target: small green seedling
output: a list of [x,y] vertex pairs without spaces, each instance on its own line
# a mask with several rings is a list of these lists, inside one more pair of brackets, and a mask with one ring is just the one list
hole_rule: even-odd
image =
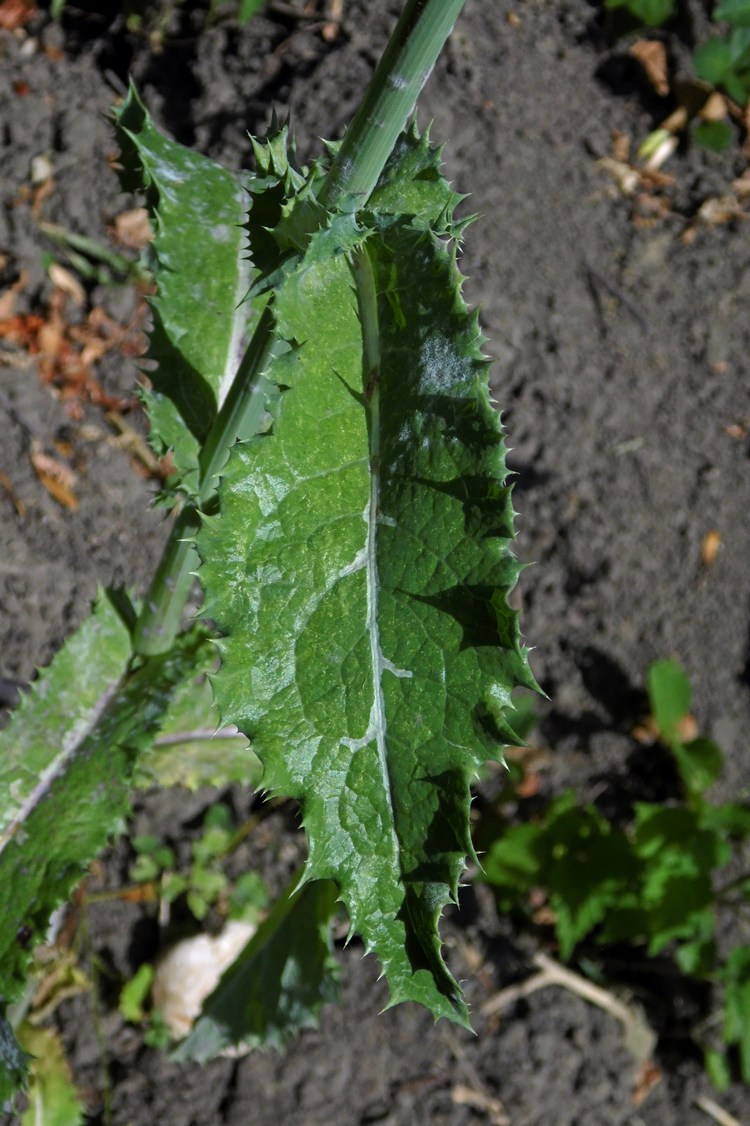
[[[543,891],[562,958],[569,959],[584,940],[602,945],[627,942],[643,950],[648,958],[669,951],[680,971],[691,978],[716,982],[723,989],[723,1045],[740,1048],[740,1072],[745,1083],[750,1081],[750,946],[739,945],[725,958],[718,956],[716,938],[720,913],[750,901],[750,873],[746,872],[722,884],[720,874],[731,862],[741,860],[750,834],[750,805],[735,802],[713,803],[707,794],[722,773],[723,755],[716,743],[691,731],[689,680],[676,661],[658,661],[649,668],[648,683],[654,734],[671,752],[682,784],[681,800],[673,803],[636,803],[631,820],[621,827],[610,822],[590,803],[582,805],[571,791],[554,800],[540,818],[506,828],[488,848],[480,878],[493,886],[501,910],[521,910],[531,917],[538,908],[538,893]],[[725,1085],[731,1072],[725,1050],[706,1044],[706,1067],[714,1082]],[[534,910],[530,905],[531,891],[536,891]]]
[[673,16],[675,9],[675,0],[605,0],[605,8],[611,11],[626,10],[640,26],[653,27],[661,27]]
[[231,812],[225,803],[217,803],[207,810],[203,833],[191,846],[191,862],[186,871],[179,871],[174,850],[151,834],[133,837],[132,844],[137,855],[129,871],[130,879],[137,884],[158,884],[158,898],[169,904],[184,895],[189,909],[197,921],[204,920],[213,906],[222,903],[226,916],[257,922],[268,903],[268,892],[261,875],[254,871],[245,872],[233,883],[225,873],[225,862],[242,836],[234,831]]
[[714,21],[729,24],[729,31],[722,36],[713,37],[697,48],[693,58],[695,69],[699,77],[727,93],[741,108],[745,106],[750,96],[750,0],[722,0],[713,13]]

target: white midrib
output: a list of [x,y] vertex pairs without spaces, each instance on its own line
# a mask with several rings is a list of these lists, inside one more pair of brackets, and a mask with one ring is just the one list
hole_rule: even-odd
[[[241,238],[237,251],[237,274],[230,336],[228,342],[223,371],[221,373],[217,390],[217,404],[220,409],[231,387],[243,353],[248,320],[248,313],[245,307],[245,301],[250,285],[252,265]],[[237,196],[241,212],[244,205],[242,192]]]
[[0,836],[0,855],[17,832],[21,830],[28,817],[49,793],[54,782],[65,774],[67,769],[97,725],[97,724],[123,682],[119,679],[103,692],[84,719],[75,724],[65,740],[60,751],[41,773],[35,786]]
[[387,721],[382,680],[385,667],[380,640],[378,613],[380,588],[377,553],[377,534],[380,499],[380,433],[379,388],[376,384],[373,390],[370,411],[370,492],[367,515],[366,573],[367,605],[367,620],[366,627],[369,635],[374,695],[370,725],[374,730],[379,760],[389,806],[393,805],[386,742]]
[[[366,562],[367,617],[366,624],[370,646],[373,700],[366,738],[375,740],[384,790],[389,808],[394,811],[387,741],[387,719],[382,680],[385,670],[398,671],[384,658],[380,642],[379,621],[380,577],[378,563],[378,526],[381,496],[380,449],[380,377],[381,353],[375,281],[367,250],[363,248],[354,255],[352,264],[362,329],[363,349],[364,399],[369,418],[369,497],[366,513]],[[400,851],[394,816],[391,820],[394,854],[397,858]]]

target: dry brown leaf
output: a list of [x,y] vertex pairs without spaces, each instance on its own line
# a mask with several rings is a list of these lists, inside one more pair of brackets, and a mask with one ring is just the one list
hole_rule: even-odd
[[633,728],[631,732],[632,737],[640,744],[646,746],[652,745],[658,740],[659,734],[659,730],[653,717],[649,716],[644,720]]
[[742,201],[750,197],[750,170],[746,170],[741,177],[732,181],[730,187],[739,200]]
[[608,157],[604,157],[597,161],[597,165],[605,171],[614,181],[619,190],[623,195],[630,196],[634,195],[639,188],[641,179],[639,173],[627,163]]
[[679,720],[675,726],[676,733],[680,741],[684,743],[690,743],[698,737],[698,725],[694,716],[690,712]]
[[501,1102],[497,1099],[490,1096],[481,1091],[459,1083],[451,1089],[451,1100],[457,1105],[470,1107],[488,1117],[493,1126],[510,1126],[510,1121]]
[[541,779],[539,774],[535,773],[527,773],[516,788],[518,796],[525,799],[533,797],[539,793],[541,785]]
[[629,160],[631,143],[630,137],[626,134],[618,130],[613,130],[611,135],[612,143],[612,159],[618,162],[627,164]]
[[632,1097],[633,1106],[639,1107],[648,1097],[651,1092],[658,1084],[661,1081],[662,1073],[658,1066],[651,1060],[646,1060],[641,1064],[636,1077],[636,1083]]
[[14,315],[15,311],[17,296],[24,288],[28,279],[28,275],[26,271],[21,271],[19,278],[0,295],[0,322],[6,321]]
[[146,208],[139,207],[122,212],[116,216],[113,221],[112,231],[115,241],[125,247],[135,250],[142,250],[153,238],[153,233]]
[[85,292],[79,280],[67,269],[58,263],[52,262],[48,269],[48,275],[54,286],[67,296],[71,298],[76,306],[81,307],[85,304]]
[[36,7],[33,0],[3,0],[0,4],[0,28],[5,30],[12,31],[24,26],[36,13]]
[[321,32],[322,37],[326,42],[331,43],[337,39],[341,29],[341,25],[343,17],[344,0],[330,0],[326,7],[326,14],[327,20]]
[[721,535],[718,530],[713,529],[706,533],[703,539],[701,549],[701,560],[704,567],[708,568],[713,566],[716,561],[721,545]]
[[699,116],[705,120],[712,122],[724,120],[728,114],[727,102],[723,95],[716,91],[711,93],[700,111]]
[[665,97],[670,91],[666,50],[663,43],[657,40],[643,39],[635,42],[630,48],[628,53],[639,62],[649,83],[659,96]]
[[26,513],[26,506],[16,493],[10,478],[4,472],[0,471],[0,486],[11,501],[18,515],[23,518]]
[[74,511],[78,509],[79,502],[74,490],[76,476],[72,469],[59,459],[46,453],[38,440],[33,440],[29,457],[33,467],[42,484],[54,499],[64,507]]

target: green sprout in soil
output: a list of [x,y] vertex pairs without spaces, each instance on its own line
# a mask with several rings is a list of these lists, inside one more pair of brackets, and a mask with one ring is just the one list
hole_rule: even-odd
[[[665,53],[653,76],[655,89],[662,97],[668,91],[676,103],[675,111],[643,141],[638,156],[649,168],[656,169],[677,146],[677,135],[689,129],[693,139],[708,150],[719,151],[731,145],[738,133],[732,121],[747,135],[747,109],[750,96],[750,0],[723,0],[712,12],[714,23],[725,25],[725,30],[699,44],[692,56],[693,75],[669,75]],[[625,12],[637,28],[668,28],[675,14],[674,0],[605,0],[605,9],[618,16]],[[651,63],[645,59],[647,52],[664,52],[663,43],[655,39],[645,39],[636,46],[646,50],[633,52],[643,59],[648,76]]]
[[750,1081],[750,945],[720,946],[721,923],[750,908],[750,876],[746,856],[750,830],[750,804],[734,801],[714,803],[708,794],[723,770],[723,754],[714,741],[695,733],[690,711],[691,687],[679,663],[667,660],[654,663],[647,674],[652,724],[640,734],[668,747],[681,784],[681,798],[673,802],[637,802],[625,824],[614,824],[591,803],[581,804],[571,791],[556,797],[541,815],[504,828],[489,841],[480,878],[493,886],[499,910],[518,911],[553,928],[561,959],[584,958],[593,946],[639,950],[646,959],[669,955],[677,971],[686,978],[714,984],[722,998],[722,1025],[719,1044],[697,1033],[711,1080],[722,1089],[728,1085],[735,1062],[744,1082]]

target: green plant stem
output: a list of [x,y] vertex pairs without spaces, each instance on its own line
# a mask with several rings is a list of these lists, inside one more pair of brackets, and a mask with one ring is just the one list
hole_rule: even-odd
[[[366,202],[374,188],[461,9],[465,0],[408,0],[362,101],[351,123],[323,185],[320,198],[325,207],[355,210]],[[198,560],[192,541],[201,522],[197,505],[187,503],[177,518],[148,593],[134,633],[134,653],[139,656],[153,656],[169,651],[179,632]],[[203,509],[214,495],[217,477],[237,437],[257,431],[265,407],[262,375],[273,349],[273,315],[269,301],[242,360],[229,393],[206,440],[200,459],[201,477],[198,505]]]
[[[267,304],[240,363],[237,374],[204,444],[200,457],[201,479],[198,501],[204,510],[214,495],[218,476],[235,441],[241,436],[258,432],[265,409],[264,382],[263,373],[270,359],[273,346],[273,314]],[[140,656],[153,656],[169,651],[181,627],[184,611],[192,588],[193,576],[199,561],[192,542],[200,526],[199,510],[195,504],[187,503],[178,514],[147,595],[134,632],[134,652]]]
[[320,200],[327,207],[353,211],[363,206],[374,188],[401,132],[414,109],[420,92],[430,74],[463,6],[464,0],[408,0],[360,105],[346,133],[323,186]]

